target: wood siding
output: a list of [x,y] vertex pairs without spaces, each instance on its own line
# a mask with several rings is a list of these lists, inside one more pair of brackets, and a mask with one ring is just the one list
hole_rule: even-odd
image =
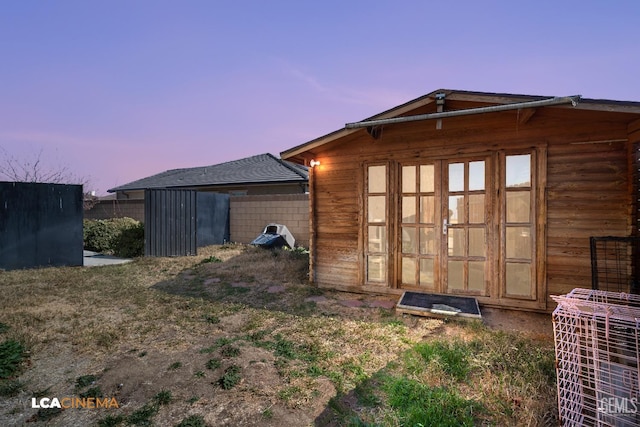
[[[543,293],[542,304],[535,308],[549,311],[554,308],[549,296],[568,292],[575,287],[590,287],[589,236],[625,236],[631,234],[633,214],[631,156],[630,144],[640,142],[640,124],[632,114],[548,107],[538,109],[523,119],[516,111],[444,119],[439,131],[434,120],[384,126],[379,139],[374,139],[363,129],[317,148],[307,154],[322,162],[314,171],[312,194],[313,278],[318,285],[343,290],[389,293],[402,292],[385,286],[364,286],[362,277],[363,265],[363,183],[365,162],[410,162],[422,159],[454,159],[465,155],[490,154],[537,148],[542,155],[538,165],[544,173],[538,209],[544,217],[537,238],[545,245],[537,262],[542,273],[538,280],[538,291]],[[453,109],[468,108],[473,105],[459,103]],[[391,168],[390,176],[393,180],[398,172]],[[415,114],[431,111],[425,107]],[[499,232],[495,224],[492,234]],[[523,303],[522,308],[533,308]]]

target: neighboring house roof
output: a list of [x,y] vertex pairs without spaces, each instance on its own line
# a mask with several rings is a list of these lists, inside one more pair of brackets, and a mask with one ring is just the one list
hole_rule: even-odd
[[[544,100],[555,97],[549,96],[540,96],[453,90],[446,89],[440,89],[365,119],[360,122],[398,117],[406,115],[423,106],[436,103],[437,94],[445,93],[447,100],[456,101],[466,101],[491,105],[495,105]],[[563,108],[574,108],[588,110],[605,111],[636,114],[640,113],[640,102],[580,98],[579,102],[576,107],[559,107]],[[343,137],[359,131],[359,129],[345,127],[292,148],[281,153],[281,158],[295,160],[297,156]]]
[[270,154],[266,153],[242,159],[214,165],[190,168],[174,169],[144,178],[107,190],[108,192],[112,192],[158,188],[169,188],[198,187],[222,185],[234,185],[303,182],[308,181],[308,169],[300,165],[282,160]]

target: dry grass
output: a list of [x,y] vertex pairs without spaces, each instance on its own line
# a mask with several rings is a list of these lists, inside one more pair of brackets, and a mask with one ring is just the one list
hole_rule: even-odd
[[[389,404],[391,398],[384,381],[401,376],[428,387],[446,387],[467,400],[477,401],[483,409],[476,419],[477,423],[541,425],[553,418],[556,394],[548,375],[539,374],[553,354],[551,342],[535,342],[525,337],[493,332],[483,327],[408,317],[396,317],[391,310],[343,307],[337,298],[352,298],[306,285],[307,261],[303,255],[284,251],[273,252],[237,245],[203,248],[197,257],[143,258],[124,265],[87,268],[63,268],[0,272],[0,323],[9,327],[0,333],[0,341],[10,338],[21,341],[29,351],[29,358],[16,382],[22,387],[18,394],[0,401],[0,425],[20,424],[28,420],[39,423],[38,414],[27,403],[34,394],[53,396],[77,395],[76,378],[91,374],[105,396],[116,396],[122,404],[119,410],[87,410],[69,409],[53,415],[47,425],[88,425],[111,422],[126,426],[127,418],[152,404],[159,392],[171,393],[172,400],[150,412],[150,419],[158,425],[175,425],[189,417],[200,417],[209,425],[365,425],[402,425],[402,411]],[[467,378],[450,377],[437,362],[417,358],[416,345],[446,337],[458,337],[469,357]],[[307,297],[325,295],[326,302],[310,302]],[[234,373],[233,381],[221,381],[228,372]],[[524,356],[538,354],[532,363]]]

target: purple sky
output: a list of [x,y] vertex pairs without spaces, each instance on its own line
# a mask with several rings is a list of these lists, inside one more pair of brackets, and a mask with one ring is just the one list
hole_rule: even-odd
[[580,94],[592,98],[640,101],[640,1],[620,1],[354,1],[166,1],[152,0],[69,1],[5,0],[0,5],[0,147],[18,158],[30,158],[42,150],[49,167],[68,166],[76,176],[87,177],[98,194],[106,194],[107,189],[169,169],[214,164],[267,152],[278,155],[282,151],[440,88],[557,96]]

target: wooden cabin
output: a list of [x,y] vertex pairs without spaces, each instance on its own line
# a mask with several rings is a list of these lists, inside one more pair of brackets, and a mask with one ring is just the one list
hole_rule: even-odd
[[281,153],[283,159],[310,166],[310,269],[312,281],[321,287],[347,291],[381,294],[399,294],[406,290],[476,297],[482,305],[550,312],[556,305],[549,296],[567,293],[575,287],[591,288],[590,236],[629,236],[636,232],[638,149],[640,142],[640,102],[583,99],[579,96],[548,97],[447,90],[436,91]]

